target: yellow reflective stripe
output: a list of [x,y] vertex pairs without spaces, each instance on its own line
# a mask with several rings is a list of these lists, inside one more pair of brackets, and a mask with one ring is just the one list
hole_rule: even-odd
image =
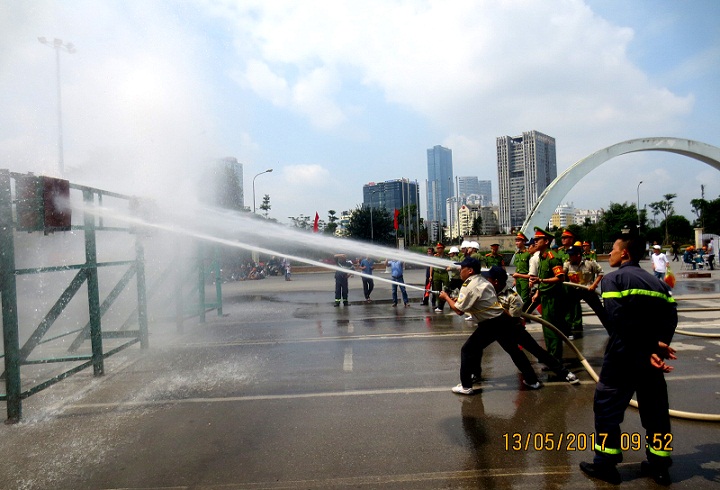
[[628,290],[613,292],[602,292],[602,299],[609,298],[621,298],[633,295],[648,296],[657,298],[662,299],[670,303],[675,303],[674,297],[659,292],[647,290],[639,289],[628,289]]
[[609,454],[613,455],[622,454],[622,453],[621,449],[616,449],[604,447],[598,444],[595,444],[594,449],[596,452],[600,452],[605,454]]
[[664,457],[669,457],[671,456],[671,452],[667,451],[663,451],[654,449],[651,445],[646,445],[646,447],[649,451],[651,453],[657,456]]

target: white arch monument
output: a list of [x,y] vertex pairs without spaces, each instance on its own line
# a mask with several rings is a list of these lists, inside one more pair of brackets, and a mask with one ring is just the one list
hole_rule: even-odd
[[598,151],[580,160],[567,169],[552,182],[543,192],[523,224],[521,229],[527,236],[535,226],[546,228],[555,210],[561,201],[576,184],[591,171],[612,158],[629,153],[644,151],[662,151],[674,153],[698,160],[720,170],[720,148],[696,141],[678,138],[660,137],[626,140]]

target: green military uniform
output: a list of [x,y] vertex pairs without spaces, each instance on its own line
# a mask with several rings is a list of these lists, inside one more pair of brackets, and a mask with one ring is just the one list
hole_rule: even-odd
[[[564,287],[561,283],[549,284],[542,282],[538,284],[543,319],[549,322],[566,335],[571,334],[566,320],[566,298]],[[563,275],[563,262],[550,251],[547,251],[539,257],[538,278],[547,279]],[[556,333],[547,327],[542,327],[547,350],[555,359],[562,360],[563,350],[563,343]]]
[[492,252],[485,255],[484,260],[487,268],[490,268],[495,265],[505,267],[504,258],[501,254],[493,254]]
[[[526,251],[515,253],[514,264],[516,268],[516,272],[522,274],[529,274],[529,262],[531,255],[529,251],[525,250]],[[528,304],[530,300],[530,291],[529,280],[525,278],[517,278],[515,281],[515,289],[522,299],[524,304]]]

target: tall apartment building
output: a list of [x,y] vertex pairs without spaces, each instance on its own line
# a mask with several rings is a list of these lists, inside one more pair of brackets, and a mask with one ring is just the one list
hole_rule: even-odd
[[437,145],[427,150],[427,166],[428,170],[427,189],[427,218],[428,222],[436,222],[442,225],[447,223],[447,209],[446,207],[447,199],[454,196],[453,186],[452,150]]
[[501,232],[506,232],[521,227],[527,216],[542,192],[557,177],[556,148],[555,139],[537,131],[533,130],[516,137],[504,136],[496,138],[499,191],[499,206],[500,212],[499,223]]

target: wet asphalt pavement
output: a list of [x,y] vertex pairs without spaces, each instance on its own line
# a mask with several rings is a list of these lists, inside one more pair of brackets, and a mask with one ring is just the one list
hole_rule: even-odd
[[[566,348],[567,363],[583,382],[575,386],[551,379],[538,363],[534,365],[545,385],[539,391],[527,390],[509,357],[494,343],[484,355],[482,393],[468,398],[451,393],[450,388],[459,382],[459,351],[474,326],[456,314],[436,313],[419,304],[421,292],[409,289],[410,308],[390,306],[390,285],[377,281],[372,304],[363,303],[360,278],[351,279],[350,306],[334,308],[332,273],[295,275],[289,283],[280,278],[224,284],[224,317],[209,313],[205,324],[187,322],[182,333],[173,325],[156,322],[151,326],[150,350],[133,347],[106,360],[106,376],[94,378],[88,369],[24,401],[22,423],[0,426],[0,489],[256,489],[341,488],[431,489],[436,488],[531,488],[566,489],[611,487],[583,476],[577,463],[591,460],[593,381]],[[673,343],[679,353],[675,371],[667,376],[672,409],[720,414],[720,339],[677,335]],[[674,488],[720,488],[720,423],[673,419]],[[681,310],[681,330],[720,334],[720,314],[703,309],[720,304],[720,275],[709,279],[681,279],[675,289]],[[644,457],[638,411],[628,408],[623,426],[628,447],[620,469],[624,488],[656,488],[652,481],[640,476],[639,466]],[[585,315],[586,334],[574,343],[598,370],[607,336],[594,317]],[[425,271],[411,269],[404,277],[409,284],[421,285]],[[537,323],[527,326],[537,340],[543,339]]]

